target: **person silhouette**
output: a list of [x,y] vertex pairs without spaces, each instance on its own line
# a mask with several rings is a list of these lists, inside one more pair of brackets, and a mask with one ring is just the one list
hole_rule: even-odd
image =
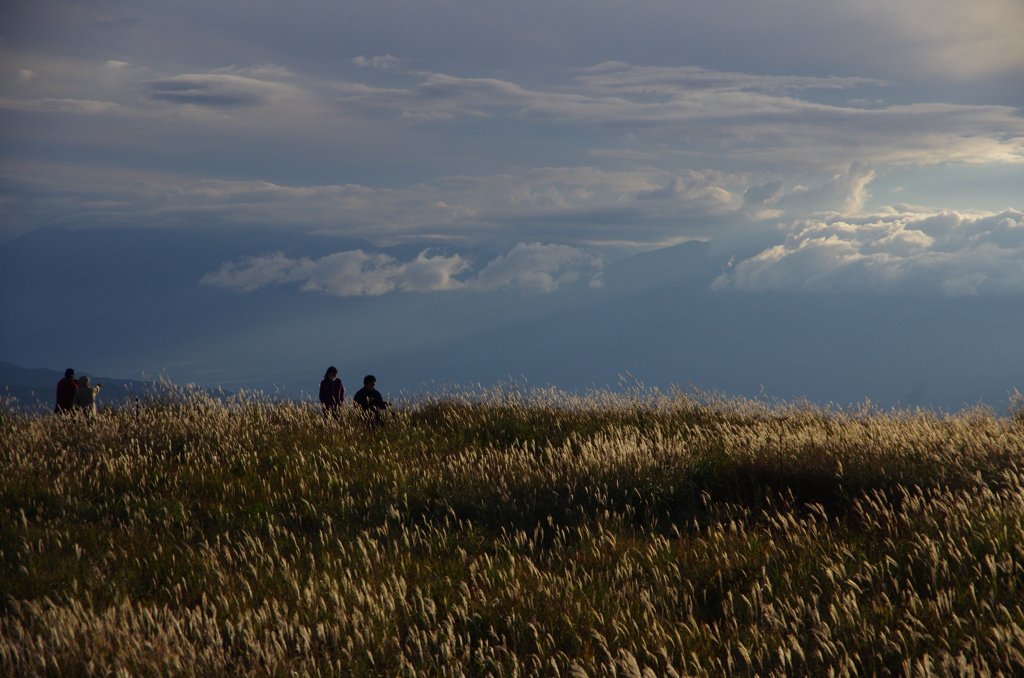
[[381,394],[375,389],[376,379],[373,375],[366,375],[363,381],[364,386],[355,395],[353,399],[359,406],[362,412],[368,419],[371,424],[380,424],[382,421],[382,412],[391,405],[384,400]]
[[79,384],[75,377],[75,371],[69,367],[65,372],[64,378],[57,383],[56,392],[56,400],[55,413],[69,413],[72,409],[75,392],[79,388]]
[[79,388],[74,392],[72,405],[75,410],[80,410],[87,415],[93,415],[97,414],[96,397],[104,384],[98,382],[95,386],[91,386],[90,378],[84,375],[78,379]]
[[345,390],[341,380],[338,377],[338,371],[336,367],[329,366],[320,384],[319,395],[319,399],[322,404],[323,410],[325,416],[339,416],[344,402]]

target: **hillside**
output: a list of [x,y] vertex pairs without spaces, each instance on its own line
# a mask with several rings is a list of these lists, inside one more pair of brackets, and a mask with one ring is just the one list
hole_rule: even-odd
[[1024,426],[981,409],[945,417],[926,412],[835,411],[679,394],[596,392],[580,397],[548,391],[498,392],[444,395],[396,405],[383,427],[371,427],[350,410],[337,422],[302,404],[237,397],[217,401],[200,394],[166,394],[137,410],[110,411],[89,422],[46,416],[1,415],[0,432],[0,673],[7,675],[631,676],[1018,675],[1024,670],[1024,480],[1021,475]]

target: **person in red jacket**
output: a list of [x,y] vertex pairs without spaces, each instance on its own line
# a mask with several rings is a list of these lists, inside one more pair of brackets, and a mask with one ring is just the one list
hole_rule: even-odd
[[78,382],[74,379],[75,373],[73,369],[69,368],[65,372],[65,377],[58,382],[56,390],[56,401],[55,412],[60,413],[66,413],[71,411],[75,393],[79,386]]
[[339,416],[344,401],[345,391],[342,382],[338,376],[338,371],[336,367],[330,366],[327,370],[323,379],[320,384],[319,395],[319,399],[322,404],[325,416],[330,415]]

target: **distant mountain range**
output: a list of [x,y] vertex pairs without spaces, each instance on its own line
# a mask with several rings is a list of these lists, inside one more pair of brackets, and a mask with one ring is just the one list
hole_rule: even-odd
[[[64,377],[64,372],[41,368],[34,369],[24,368],[5,361],[0,361],[0,403],[4,406],[12,404],[23,410],[34,411],[41,408],[52,410],[55,404],[56,383]],[[100,406],[122,405],[152,390],[154,382],[148,382],[99,376],[83,370],[75,376],[88,375],[93,384],[102,383],[103,387],[98,395],[97,402]]]

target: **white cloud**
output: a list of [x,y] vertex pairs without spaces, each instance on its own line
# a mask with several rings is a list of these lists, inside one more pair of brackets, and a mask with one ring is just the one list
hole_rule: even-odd
[[551,292],[561,285],[575,281],[582,275],[589,275],[589,285],[596,288],[602,285],[601,272],[603,263],[601,259],[575,248],[563,245],[545,245],[538,243],[526,244],[520,243],[509,253],[489,262],[476,278],[472,286],[485,290],[509,286],[516,286],[527,292]]
[[336,253],[316,260],[305,258],[294,260],[277,253],[250,258],[241,264],[226,263],[216,272],[205,275],[200,282],[249,292],[267,285],[303,282],[302,290],[317,291],[335,296],[377,296],[395,290],[422,292],[455,289],[464,285],[453,278],[468,267],[468,262],[459,256],[430,256],[428,251],[423,251],[414,261],[402,263],[385,254],[372,254],[357,250]]
[[291,259],[278,252],[249,258],[240,263],[225,263],[218,271],[207,274],[199,282],[249,292],[270,285],[302,282],[303,291],[316,291],[335,296],[376,296],[397,290],[425,292],[461,289],[492,290],[504,287],[515,287],[527,292],[549,292],[587,275],[591,287],[601,286],[602,259],[566,245],[519,244],[510,252],[493,260],[476,275],[466,280],[456,278],[470,267],[470,262],[459,255],[430,255],[429,250],[422,251],[413,261],[401,262],[385,254],[372,254],[359,250],[340,252],[315,260],[307,258]]
[[769,201],[773,205],[801,214],[827,210],[849,215],[858,214],[861,210],[865,201],[869,196],[868,187],[876,175],[875,169],[862,162],[855,162],[844,171],[837,174],[821,186],[810,188],[798,186],[789,194]]
[[199,282],[237,289],[243,292],[249,292],[268,285],[308,280],[316,263],[307,258],[296,260],[289,259],[279,252],[249,258],[242,264],[225,263],[217,272],[208,274]]
[[17,78],[19,82],[28,82],[36,77],[36,73],[29,69],[20,69],[17,74]]
[[1024,213],[1008,209],[1002,213],[976,216],[947,211],[935,214],[895,212],[854,219],[837,217],[827,220],[805,220],[794,225],[785,242],[737,264],[714,281],[713,288],[752,291],[855,292],[905,292],[958,295],[1024,294]]
[[635,198],[642,201],[657,200],[673,200],[699,207],[707,213],[719,213],[737,207],[737,197],[725,188],[730,182],[728,176],[723,173],[706,170],[704,171],[688,171],[672,177],[666,184],[658,188],[638,191]]
[[389,54],[381,56],[376,56],[368,58],[360,55],[352,59],[352,62],[361,67],[370,67],[380,69],[392,69],[400,63],[400,59]]
[[310,269],[308,279],[301,289],[309,291],[317,291],[336,296],[374,296],[395,290],[423,292],[456,289],[462,285],[452,277],[468,268],[469,263],[459,256],[431,256],[425,250],[412,262],[401,263],[389,256],[381,254],[369,254],[357,250],[338,253],[316,260]]

